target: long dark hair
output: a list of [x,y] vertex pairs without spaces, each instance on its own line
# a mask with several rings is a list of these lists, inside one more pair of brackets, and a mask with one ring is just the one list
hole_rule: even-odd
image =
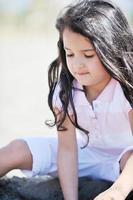
[[[70,73],[67,66],[66,61],[65,53],[63,45],[63,37],[62,39],[63,32],[66,27],[75,32],[81,34],[89,39],[92,43],[98,56],[103,64],[108,73],[120,83],[124,92],[125,96],[133,108],[133,35],[126,18],[120,9],[115,5],[111,2],[107,0],[82,0],[70,5],[64,9],[57,19],[56,23],[56,27],[59,32],[58,51],[58,56],[51,64],[48,71],[49,85],[50,89],[48,99],[49,106],[53,113],[55,118],[55,122],[53,124],[54,125],[57,124],[57,130],[64,130],[67,128],[62,126],[66,116],[67,115],[75,126],[76,127],[88,134],[88,131],[83,129],[77,122],[77,117],[72,96],[72,92],[73,88],[72,83],[74,78]],[[63,111],[61,117],[58,121],[53,109],[53,105],[52,101],[55,88],[59,81],[61,87],[59,95],[60,99],[62,103],[62,107]],[[68,104],[70,104],[72,108],[74,115],[74,120],[71,120],[68,110]],[[49,123],[50,127],[52,124]]]

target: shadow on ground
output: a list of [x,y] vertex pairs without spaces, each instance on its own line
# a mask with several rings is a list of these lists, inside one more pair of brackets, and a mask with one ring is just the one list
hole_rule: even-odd
[[[56,178],[47,177],[31,178],[22,178],[15,177],[11,178],[4,178],[0,180],[0,200],[63,200],[63,198],[59,182],[60,181]],[[79,200],[92,200],[101,192],[109,188],[112,184],[113,183],[105,181],[97,180],[93,180],[87,177],[84,177],[79,179]],[[126,200],[133,200],[133,195],[131,192],[130,194]]]

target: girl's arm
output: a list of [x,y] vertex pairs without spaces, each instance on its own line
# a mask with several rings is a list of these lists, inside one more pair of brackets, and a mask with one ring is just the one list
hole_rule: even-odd
[[69,130],[65,131],[59,131],[58,134],[58,150],[57,159],[58,173],[62,190],[63,191],[64,199],[67,200],[78,200],[78,159],[76,135],[75,127],[73,126],[68,117],[66,117],[65,122],[62,124]]
[[[133,189],[133,152],[127,152],[127,157],[125,154],[125,159],[123,156],[123,161],[121,160],[120,164],[121,168],[122,172],[118,178],[110,188],[96,197],[94,200],[104,200],[108,199],[111,200],[111,197],[114,200],[125,200],[128,195]],[[133,108],[129,113],[129,118],[132,131],[133,134]],[[121,163],[122,163],[124,164],[121,165]]]
[[[126,197],[132,189],[133,191],[133,151],[131,152],[127,152],[127,159],[125,155],[125,159],[126,158],[125,160],[123,156],[123,163],[122,160],[121,161],[120,165],[121,167],[122,172],[118,179],[113,185],[113,187],[115,187],[119,186],[123,192]],[[133,135],[133,108],[129,113],[129,119],[131,127],[132,133]],[[121,165],[122,162],[123,164]]]

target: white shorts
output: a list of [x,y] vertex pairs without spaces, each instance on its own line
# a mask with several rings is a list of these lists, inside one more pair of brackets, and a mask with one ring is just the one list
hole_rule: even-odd
[[[133,150],[133,146],[131,146],[121,151],[120,155],[115,155],[107,154],[105,151],[103,152],[96,148],[88,146],[88,147],[81,149],[82,145],[80,145],[80,141],[78,141],[78,157],[79,163],[78,167],[79,171],[79,177],[87,176],[91,177],[95,179],[100,179],[112,181],[115,181],[118,177],[120,173],[120,169],[119,162],[123,154],[128,151]],[[25,137],[20,139],[22,139],[26,142],[31,152],[33,159],[32,171],[24,170],[22,170],[23,173],[29,177],[39,175],[46,175],[57,176],[57,165],[56,161],[57,153],[57,144],[58,142],[57,137],[45,136],[47,137]]]

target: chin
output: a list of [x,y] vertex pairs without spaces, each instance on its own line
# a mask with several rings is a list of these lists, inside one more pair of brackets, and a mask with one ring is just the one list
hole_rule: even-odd
[[83,80],[85,81],[80,80],[76,80],[83,86],[89,86],[93,84],[92,81],[87,81]]

